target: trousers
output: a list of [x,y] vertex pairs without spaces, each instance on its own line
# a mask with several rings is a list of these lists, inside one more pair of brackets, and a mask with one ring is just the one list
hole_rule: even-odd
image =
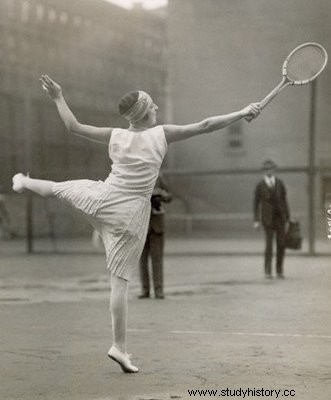
[[264,226],[265,236],[265,254],[264,261],[265,273],[270,276],[272,272],[272,264],[273,246],[274,236],[276,236],[276,272],[279,276],[283,274],[283,267],[285,252],[285,221],[278,219],[274,219],[272,226]]
[[149,262],[149,258],[151,261],[153,282],[154,292],[155,296],[163,296],[163,263],[164,241],[164,232],[158,233],[151,229],[150,229],[148,233],[142,255],[140,259],[140,274],[142,286],[142,295],[150,295],[150,285]]

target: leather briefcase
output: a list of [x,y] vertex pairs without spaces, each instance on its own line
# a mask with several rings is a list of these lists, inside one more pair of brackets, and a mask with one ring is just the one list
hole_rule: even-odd
[[297,221],[290,221],[289,224],[285,237],[285,247],[291,249],[298,250],[302,248],[302,237],[300,223]]

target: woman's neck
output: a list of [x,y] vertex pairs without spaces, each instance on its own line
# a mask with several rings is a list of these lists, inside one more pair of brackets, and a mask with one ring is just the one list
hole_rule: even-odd
[[156,125],[154,124],[155,125],[150,125],[142,123],[138,124],[140,123],[132,124],[130,123],[129,129],[127,130],[134,131],[140,131],[148,129],[153,127],[154,126]]

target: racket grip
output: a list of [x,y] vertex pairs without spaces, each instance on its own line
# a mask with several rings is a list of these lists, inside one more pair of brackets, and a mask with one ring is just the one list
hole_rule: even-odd
[[[290,82],[286,82],[286,76],[283,76],[282,80],[264,99],[260,101],[260,110],[262,111],[271,101],[275,97],[287,86],[293,84]],[[245,117],[245,119],[247,122],[251,122],[252,121],[254,117],[249,115]]]

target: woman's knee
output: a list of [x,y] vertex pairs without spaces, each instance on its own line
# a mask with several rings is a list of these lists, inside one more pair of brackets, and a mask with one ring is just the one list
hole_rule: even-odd
[[128,286],[128,281],[114,274],[111,274],[111,289],[113,290],[120,289],[127,290]]
[[128,289],[128,283],[129,282],[124,279],[114,275],[112,275],[111,280],[111,289],[110,304],[112,308],[117,306],[115,305],[122,302],[122,301],[127,299]]

